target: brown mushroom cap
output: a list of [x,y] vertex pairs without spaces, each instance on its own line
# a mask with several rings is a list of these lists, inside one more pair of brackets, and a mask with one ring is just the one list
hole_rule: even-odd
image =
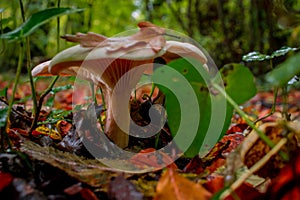
[[[175,41],[166,41],[164,37],[165,29],[156,26],[148,22],[139,23],[140,30],[136,33],[130,36],[107,38],[101,35],[93,33],[84,34],[80,33],[74,36],[68,34],[62,38],[74,42],[79,42],[80,44],[65,50],[57,54],[52,60],[41,64],[32,70],[32,75],[63,75],[67,74],[72,75],[76,75],[80,78],[94,82],[96,85],[101,86],[106,97],[107,109],[107,113],[105,126],[105,131],[112,140],[120,147],[126,147],[128,143],[128,131],[130,117],[125,108],[118,108],[118,99],[126,97],[136,85],[143,73],[147,69],[151,69],[155,58],[161,57],[168,62],[180,57],[191,57],[200,61],[207,70],[207,59],[201,50],[192,44]],[[126,128],[121,130],[114,117],[116,117],[121,120],[122,126]],[[115,86],[119,82],[118,86],[114,95]],[[113,112],[116,108],[122,110]],[[126,99],[121,100],[126,102]]]

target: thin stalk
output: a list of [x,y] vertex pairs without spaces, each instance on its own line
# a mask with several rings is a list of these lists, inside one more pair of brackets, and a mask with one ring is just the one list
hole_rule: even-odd
[[[234,100],[228,95],[226,93],[223,88],[222,88],[217,84],[213,84],[213,87],[216,89],[226,98],[227,102],[231,104],[239,115],[243,118],[246,122],[258,135],[270,148],[272,148],[276,145],[268,138],[270,137],[267,136],[257,127],[255,125],[249,118],[247,114],[241,109],[240,108],[238,104],[236,104]],[[281,151],[279,153],[284,160],[288,160],[288,155],[285,153]]]
[[274,90],[273,103],[270,113],[269,113],[266,115],[254,121],[254,125],[255,124],[260,121],[265,119],[270,116],[274,114],[276,107],[276,102],[278,94],[278,88],[277,86]]
[[155,84],[153,82],[152,85],[151,90],[149,96],[149,98],[150,100],[154,92],[155,88]]
[[[57,17],[57,33],[56,37],[57,41],[57,52],[59,52],[60,48],[60,17]],[[57,4],[57,8],[61,7],[60,6],[61,1],[59,0],[58,0]]]
[[92,93],[92,98],[95,105],[98,105],[97,98],[96,97],[95,86],[93,82],[89,82]]
[[[106,110],[105,96],[104,96],[102,88],[100,86],[97,88],[99,88],[101,95],[102,102],[103,108],[103,110]],[[101,126],[102,131],[104,132],[105,128],[104,122],[103,122],[101,117],[101,113],[100,112],[99,122]]]
[[[37,103],[36,92],[35,90],[33,78],[31,72],[31,59],[30,48],[30,44],[29,37],[26,37],[26,43],[25,43],[27,63],[26,64],[28,76],[29,78],[32,95],[32,99],[33,103],[32,114],[33,112],[35,116],[38,115],[37,110]],[[25,22],[25,15],[24,8],[22,0],[19,0],[23,22]],[[31,132],[29,132],[29,135],[31,135]]]
[[283,117],[286,119],[284,120],[290,121],[290,119],[291,121],[290,116],[288,112],[288,97],[287,86],[285,86],[282,88],[283,100],[283,104],[282,111]]
[[[271,112],[264,116],[256,120],[254,123],[255,124],[260,121],[265,119],[270,116],[274,114],[276,107],[276,102],[278,94],[278,87],[275,87],[274,89],[273,104],[271,110]],[[270,67],[271,69],[275,68],[273,66],[273,61],[271,58],[270,63]]]
[[[0,16],[0,26],[1,34],[3,34],[3,30],[2,23],[3,15],[1,11]],[[2,46],[2,50],[1,48],[0,54],[4,53],[5,49],[5,44],[4,39],[1,40]]]
[[34,117],[34,120],[33,121],[29,132],[31,133],[35,128],[37,124],[39,117],[40,112],[42,107],[42,105],[46,96],[51,92],[53,87],[57,81],[59,77],[60,76],[55,76],[53,80],[46,90],[41,95],[39,99],[39,100],[36,112],[37,113]]
[[[15,93],[16,95],[17,86],[19,82],[22,66],[23,61],[24,57],[23,50],[24,52],[23,46],[23,42],[20,43],[19,55],[18,64],[16,73],[16,77],[14,83],[12,94],[9,101],[7,115],[6,120],[6,124],[5,126],[7,131],[8,129],[10,116],[11,116],[13,104],[14,102]],[[7,135],[5,137],[7,138],[9,146],[10,149],[11,147],[11,145]],[[6,131],[3,132],[6,134]]]

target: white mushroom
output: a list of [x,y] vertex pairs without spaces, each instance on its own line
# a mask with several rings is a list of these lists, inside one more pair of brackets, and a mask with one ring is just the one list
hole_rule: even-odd
[[[174,41],[166,41],[164,37],[165,29],[156,26],[148,22],[139,22],[140,31],[131,36],[107,38],[101,35],[93,33],[84,34],[80,33],[74,36],[70,35],[62,37],[69,41],[81,43],[79,45],[66,49],[55,56],[51,61],[44,64],[42,63],[32,70],[33,76],[42,75],[47,73],[46,67],[49,73],[53,75],[65,74],[76,75],[83,79],[89,80],[102,87],[104,94],[107,107],[105,125],[105,132],[112,141],[120,147],[123,148],[128,145],[129,137],[128,135],[129,131],[130,119],[128,101],[130,94],[140,79],[144,71],[151,69],[155,58],[162,57],[167,62],[180,57],[192,57],[198,60],[207,68],[206,64],[207,59],[199,48],[191,44]],[[119,102],[127,102],[127,106],[121,106]]]

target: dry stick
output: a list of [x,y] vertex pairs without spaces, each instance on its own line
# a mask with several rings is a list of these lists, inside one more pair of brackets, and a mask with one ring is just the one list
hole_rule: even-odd
[[[214,83],[213,86],[216,89],[225,97],[228,102],[229,103],[233,106],[236,111],[246,122],[258,135],[270,148],[273,148],[275,145],[271,139],[263,133],[260,129],[256,127],[254,123],[252,122],[244,111],[240,109],[239,105],[237,105],[233,99],[228,95],[227,94],[225,90],[218,85],[219,84]],[[288,160],[288,158],[289,158],[287,154],[281,151],[279,153],[283,160]]]
[[57,80],[58,80],[59,76],[55,76],[54,80],[52,82],[49,86],[41,96],[38,103],[36,110],[36,113],[29,132],[31,133],[35,128],[37,124],[39,117],[43,102],[46,96],[51,92],[53,87]]
[[[29,121],[32,121],[32,118],[28,116],[13,108],[12,107],[12,112],[13,112],[25,119]],[[0,97],[0,102],[1,102],[8,106],[9,104],[7,101],[1,98]]]
[[270,159],[273,156],[282,148],[285,143],[286,145],[287,140],[286,138],[282,138],[267,154],[254,165],[246,172],[241,176],[231,185],[229,189],[225,190],[221,196],[220,199],[223,199],[229,195],[241,185],[247,178],[266,164]]

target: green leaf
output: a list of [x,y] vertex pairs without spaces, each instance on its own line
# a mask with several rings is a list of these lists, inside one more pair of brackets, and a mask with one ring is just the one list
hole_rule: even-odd
[[[178,59],[168,64],[168,66],[164,66],[155,70],[153,76],[153,81],[166,96],[165,105],[168,118],[168,124],[175,142],[179,148],[183,151],[187,157],[192,157],[198,154],[203,155],[208,152],[225,133],[231,123],[231,119],[233,112],[233,107],[227,103],[224,96],[210,89],[211,79],[208,74],[199,63],[184,59]],[[242,65],[236,64],[226,66],[220,73],[216,75],[213,80],[219,84],[225,83],[225,91],[239,104],[244,102],[252,97],[256,94],[256,88],[254,82],[254,78],[249,69]]]
[[243,56],[242,60],[248,62],[262,61],[271,59],[271,56],[264,54],[258,53],[260,52],[251,52]]
[[225,85],[225,90],[228,95],[238,104],[241,104],[248,100],[255,95],[257,91],[256,86],[254,81],[254,77],[249,69],[243,65],[239,64],[228,64],[223,67],[220,71],[221,74]]
[[298,49],[299,48],[295,48],[284,46],[282,47],[278,50],[274,51],[271,56],[272,58],[281,56],[285,55],[291,51],[297,51]]
[[7,95],[8,87],[6,87],[1,90],[0,91],[0,97],[7,97]]
[[6,107],[0,110],[0,128],[5,126],[6,125],[6,121],[7,115],[8,107]]
[[284,46],[279,49],[275,51],[270,55],[262,54],[259,52],[251,52],[243,56],[242,60],[248,62],[263,61],[272,59],[276,57],[284,56],[285,55],[291,51],[296,51],[300,49],[298,48],[294,48],[286,46]]
[[29,17],[27,21],[24,22],[21,26],[10,32],[0,35],[0,38],[9,40],[10,41],[16,40],[20,39],[29,35],[33,32],[40,26],[44,24],[51,19],[59,16],[83,11],[83,9],[60,8],[49,8],[36,13]]
[[[175,142],[180,149],[185,152],[185,156],[192,157],[200,152],[204,154],[208,152],[213,145],[217,142],[222,133],[223,123],[225,114],[226,100],[220,94],[216,97],[212,95],[208,88],[209,80],[209,76],[207,72],[200,63],[189,59],[178,59],[165,66],[159,68],[154,71],[153,77],[153,81],[166,96],[165,104],[168,117],[168,124]],[[214,119],[217,126],[210,126],[212,120],[213,114],[217,114],[218,116],[222,116],[220,120]],[[212,113],[212,110],[219,110],[221,113]],[[218,131],[215,130],[219,127]]]
[[300,69],[299,65],[300,61],[300,53],[297,54],[289,58],[285,61],[282,63],[278,65],[278,67],[273,70],[266,75],[266,80],[271,84],[274,86],[280,87],[285,85],[296,75],[300,73]]
[[74,88],[73,87],[73,85],[68,84],[66,85],[60,86],[52,88],[52,92],[55,94],[58,92],[70,89]]

